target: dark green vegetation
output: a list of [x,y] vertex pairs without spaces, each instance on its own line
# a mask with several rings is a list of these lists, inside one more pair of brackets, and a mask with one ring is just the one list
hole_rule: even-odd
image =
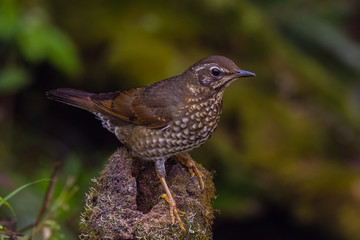
[[[215,1],[181,1],[171,4],[167,1],[105,1],[66,0],[30,1],[0,0],[0,196],[4,197],[18,187],[38,179],[49,178],[55,161],[62,162],[49,211],[38,234],[49,229],[53,240],[63,235],[65,239],[75,239],[79,229],[79,213],[83,211],[84,192],[88,190],[91,178],[96,177],[118,145],[116,138],[106,131],[95,118],[86,112],[46,100],[44,91],[60,87],[69,87],[95,92],[115,91],[148,84],[180,73],[199,59],[209,55],[223,55],[230,58],[243,68],[258,74],[254,79],[242,79],[231,86],[225,94],[223,114],[219,128],[207,143],[191,153],[194,159],[210,170],[217,171],[214,179],[218,197],[213,204],[221,213],[216,216],[214,238],[220,240],[220,233],[259,239],[293,239],[295,235],[304,239],[357,239],[360,235],[360,60],[359,33],[360,5],[354,1]],[[48,182],[43,182],[26,188],[8,201],[16,214],[18,231],[34,222],[41,208]],[[4,225],[4,219],[14,217],[5,205],[0,210],[0,225]],[[80,190],[69,199],[76,185]]]

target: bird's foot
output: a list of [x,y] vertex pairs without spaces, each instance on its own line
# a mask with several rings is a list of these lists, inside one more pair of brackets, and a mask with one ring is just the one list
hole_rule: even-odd
[[189,154],[179,154],[175,156],[175,160],[188,168],[188,170],[190,173],[192,177],[196,174],[197,177],[199,181],[201,187],[203,190],[205,186],[203,180],[204,175],[200,172],[196,166],[194,161],[190,156]]
[[176,223],[175,222],[175,217],[178,222],[180,228],[182,232],[185,232],[185,228],[184,227],[181,219],[179,215],[185,215],[185,212],[181,211],[178,209],[177,209],[175,200],[173,199],[171,195],[169,196],[166,194],[162,194],[162,196],[161,197],[166,200],[169,204],[170,208],[170,215],[172,224]]
[[170,208],[170,215],[172,224],[176,223],[175,222],[175,217],[178,222],[180,228],[182,232],[185,232],[185,229],[179,214],[184,215],[185,215],[185,213],[177,209],[176,203],[167,185],[165,178],[158,175],[159,178],[163,186],[166,193],[167,194],[162,194],[162,196],[161,197],[165,199],[169,204]]

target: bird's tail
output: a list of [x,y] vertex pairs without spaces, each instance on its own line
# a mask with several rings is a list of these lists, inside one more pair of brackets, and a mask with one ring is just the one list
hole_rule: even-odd
[[85,110],[92,111],[94,108],[94,102],[93,102],[90,97],[94,94],[78,90],[65,88],[59,88],[61,89],[51,90],[47,92],[46,91],[46,96],[50,99],[52,99],[69,105],[84,109]]

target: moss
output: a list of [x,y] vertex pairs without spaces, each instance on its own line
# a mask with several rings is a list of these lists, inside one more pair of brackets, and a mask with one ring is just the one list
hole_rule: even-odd
[[204,175],[205,189],[201,190],[197,177],[191,177],[187,168],[172,160],[166,162],[167,175],[167,181],[180,210],[187,214],[182,219],[186,229],[185,234],[181,231],[177,223],[171,224],[168,204],[160,196],[164,191],[156,175],[153,163],[140,161],[132,159],[124,148],[121,148],[111,156],[108,163],[98,178],[93,179],[93,184],[85,198],[86,205],[81,217],[81,239],[212,239],[211,228],[214,216],[211,204],[215,190],[212,180],[212,174],[199,165],[199,169]]

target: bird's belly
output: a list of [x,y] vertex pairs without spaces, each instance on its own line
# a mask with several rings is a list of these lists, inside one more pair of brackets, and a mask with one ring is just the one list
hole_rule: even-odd
[[220,114],[213,114],[209,115],[204,112],[194,114],[189,114],[184,117],[174,121],[169,125],[162,129],[152,129],[141,126],[135,127],[127,139],[126,144],[131,151],[133,155],[146,160],[156,160],[162,158],[166,158],[182,152],[185,152],[197,147],[203,143],[211,136],[215,129],[219,120]]

